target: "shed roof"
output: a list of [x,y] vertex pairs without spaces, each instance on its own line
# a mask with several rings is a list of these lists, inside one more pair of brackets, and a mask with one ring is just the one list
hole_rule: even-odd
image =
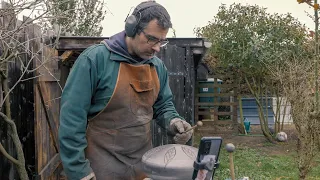
[[[109,39],[109,37],[98,37],[76,36],[64,36],[58,37],[54,36],[49,38],[44,39],[44,43],[47,45],[51,45],[57,50],[61,60],[64,61],[73,60],[83,51],[90,46],[96,44],[100,43],[101,41],[105,39]],[[206,49],[210,47],[211,43],[207,42],[206,39],[202,38],[168,38],[169,42],[169,45],[172,45],[182,47],[186,47],[190,48],[190,49],[194,55],[200,56],[200,60],[205,55]],[[199,58],[195,58],[197,59],[198,62]],[[195,63],[197,64],[200,62]]]

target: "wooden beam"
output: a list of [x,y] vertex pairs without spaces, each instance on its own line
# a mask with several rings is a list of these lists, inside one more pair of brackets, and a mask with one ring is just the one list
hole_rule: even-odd
[[200,106],[230,106],[237,105],[237,102],[199,102],[195,105]]
[[39,180],[45,180],[49,179],[49,177],[53,175],[55,171],[59,166],[61,163],[60,157],[59,153],[58,153],[53,156],[53,157],[48,163],[41,171],[38,175],[37,178]]
[[61,61],[64,62],[68,60],[74,53],[74,51],[70,50],[68,50],[64,52],[63,53],[60,57]]
[[233,93],[219,93],[215,92],[217,93],[197,93],[196,96],[199,97],[228,97],[236,95]]
[[232,112],[217,112],[203,111],[198,111],[198,115],[219,115],[217,116],[230,115],[230,116],[233,115],[235,114]]
[[203,127],[206,127],[208,125],[212,126],[213,125],[236,125],[239,123],[235,123],[231,120],[215,120],[217,121],[211,120],[202,120],[203,124],[204,124]]
[[[209,82],[205,84],[198,84],[197,87],[200,88],[234,88],[238,86],[237,84],[212,84],[214,83],[209,84]],[[214,91],[217,92],[219,91]]]
[[57,131],[56,133],[57,127],[54,121],[52,112],[51,111],[49,107],[47,110],[45,102],[44,97],[48,97],[48,94],[45,87],[43,86],[45,85],[43,81],[38,81],[37,83],[37,87],[40,97],[40,98],[45,115],[49,128],[50,131],[52,135],[53,143],[54,147],[57,153],[58,151],[59,153],[58,146],[59,148],[58,141],[58,135]]
[[[99,44],[102,40],[107,39],[109,39],[109,37],[84,37],[75,36],[71,37],[59,37],[58,42],[58,44],[54,47],[58,50],[83,50],[94,44]],[[199,48],[197,47],[206,48],[205,43],[203,38],[168,38],[169,42],[169,44],[174,45],[181,47],[186,47],[188,46],[192,48]],[[45,44],[54,44],[51,42],[55,42],[56,38],[56,37],[51,38],[53,39],[46,39],[44,40]]]
[[205,128],[207,129],[198,129],[195,131],[205,134],[215,135],[220,134],[231,134],[229,135],[233,134],[237,134],[235,132],[235,130],[218,130],[210,128]]

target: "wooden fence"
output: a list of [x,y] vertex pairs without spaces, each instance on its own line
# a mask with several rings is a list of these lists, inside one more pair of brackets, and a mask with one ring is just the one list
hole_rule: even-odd
[[[10,12],[8,4],[2,2],[2,7],[6,12],[4,16],[0,17],[1,37],[11,34],[5,39],[1,39],[1,41],[14,41],[20,44],[19,49],[20,55],[8,64],[8,72],[9,88],[15,87],[10,96],[10,102],[12,118],[16,124],[26,160],[26,166],[30,179],[40,179],[47,180],[60,178],[61,164],[58,153],[57,134],[58,127],[59,99],[61,95],[61,89],[59,84],[58,61],[56,51],[51,47],[42,44],[42,39],[46,36],[41,32],[41,28],[39,25],[32,23],[32,20],[24,16],[22,20],[17,19],[14,13]],[[0,179],[19,179],[14,166],[0,152]],[[7,125],[0,119],[0,141],[4,146],[8,153],[15,157],[16,153],[11,139],[7,134]],[[26,66],[29,62],[28,72],[24,72],[22,65]],[[0,46],[3,52],[4,47]]]
[[[199,131],[208,133],[213,134],[218,134],[233,133],[237,131],[237,124],[238,126],[237,117],[237,108],[238,104],[237,97],[237,82],[236,75],[231,71],[226,71],[228,72],[220,73],[214,72],[207,81],[198,81],[196,86],[195,109],[195,120],[196,122],[200,120],[204,122],[204,126],[198,129]],[[220,67],[215,70],[221,69]]]

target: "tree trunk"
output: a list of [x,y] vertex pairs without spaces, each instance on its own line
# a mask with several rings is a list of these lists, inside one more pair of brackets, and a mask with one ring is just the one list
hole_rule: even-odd
[[238,95],[239,110],[240,116],[240,125],[239,129],[240,133],[244,134],[248,134],[247,133],[245,130],[244,122],[243,111],[242,106],[243,108],[242,103],[242,96],[240,95]]
[[261,129],[264,135],[269,142],[274,143],[274,140],[268,128],[268,124],[266,125],[265,126],[266,122],[265,117],[263,114],[263,108],[259,100],[260,95],[259,97],[261,91],[260,90],[260,86],[259,89],[255,91],[251,85],[247,77],[245,75],[245,80],[248,87],[250,91],[254,96],[257,104],[258,106],[259,118]]
[[263,109],[260,102],[256,99],[256,100],[258,107],[259,114],[259,118],[261,125],[261,129],[264,135],[269,142],[274,143],[274,141],[273,137],[272,137],[269,129],[265,127],[267,126],[263,123],[265,123],[265,118],[264,120],[265,116],[263,114]]
[[29,180],[27,172],[25,166],[25,160],[23,151],[21,143],[19,138],[18,135],[15,123],[4,114],[5,113],[0,112],[0,117],[9,124],[11,128],[11,132],[10,136],[11,136],[15,146],[15,148],[17,152],[17,159],[14,158],[6,152],[2,145],[0,145],[0,152],[2,152],[4,156],[10,160],[16,167],[19,174],[20,179],[23,180]]
[[[29,180],[27,170],[26,172],[24,154],[21,142],[18,135],[17,129],[15,123],[11,118],[10,100],[9,96],[9,94],[5,100],[5,106],[6,114],[0,112],[0,116],[4,121],[8,123],[10,128],[9,133],[15,146],[15,147],[17,154],[17,159],[14,158],[6,152],[2,145],[1,144],[0,150],[4,155],[6,157],[16,166],[19,176],[21,180]],[[2,76],[1,80],[4,92],[4,96],[5,96],[9,93],[8,83],[5,74],[4,76],[2,72]]]
[[277,112],[273,113],[275,118],[274,130],[274,134],[277,134],[280,130],[280,122],[281,106],[281,101],[278,93],[275,93],[276,97],[276,111]]
[[310,150],[308,146],[302,141],[306,141],[305,140],[301,141],[299,136],[297,145],[298,149],[298,162],[299,174],[299,178],[302,180],[306,179],[307,175],[309,172],[311,167],[311,163],[314,156],[313,154],[312,156],[312,152],[309,152]]
[[283,114],[281,125],[280,131],[283,131],[285,117],[287,112],[288,101],[289,100],[285,99],[285,104]]

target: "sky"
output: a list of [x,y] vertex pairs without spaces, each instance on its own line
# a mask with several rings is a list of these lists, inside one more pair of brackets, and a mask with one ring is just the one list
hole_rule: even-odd
[[[165,7],[170,14],[173,27],[176,31],[177,37],[195,37],[193,29],[197,27],[202,27],[208,24],[208,23],[216,14],[220,5],[225,4],[228,6],[234,3],[257,5],[267,8],[267,12],[272,13],[279,13],[283,14],[290,13],[301,22],[311,29],[314,30],[314,22],[307,14],[313,14],[313,9],[306,4],[298,4],[296,0],[199,0],[195,1],[191,0],[157,0],[157,2]],[[125,25],[124,21],[131,8],[136,6],[144,0],[105,0],[108,13],[102,23],[103,27],[102,36],[108,37],[123,30]],[[166,37],[172,37],[173,34],[171,29]]]

